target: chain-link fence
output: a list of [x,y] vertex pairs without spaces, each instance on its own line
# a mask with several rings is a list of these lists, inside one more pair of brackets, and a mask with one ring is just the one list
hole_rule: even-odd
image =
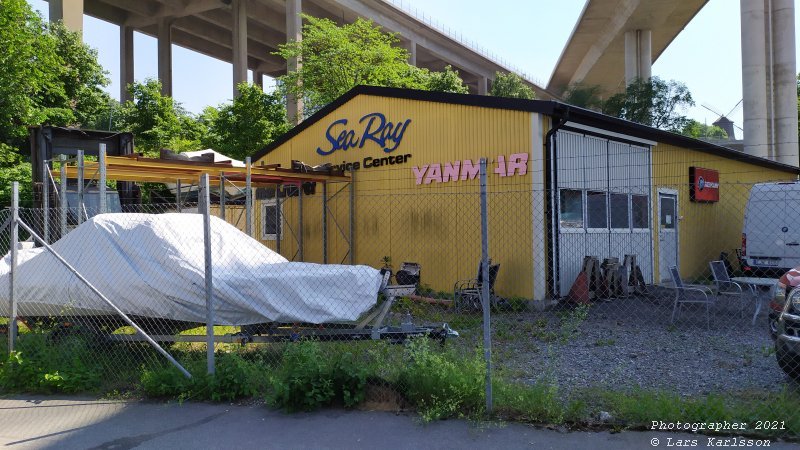
[[[795,377],[800,373],[800,298],[793,289],[800,279],[784,273],[800,264],[800,220],[794,219],[800,184],[707,181],[702,194],[686,183],[658,184],[648,177],[615,177],[612,173],[596,183],[569,183],[565,175],[553,190],[490,177],[488,185],[462,183],[429,190],[388,190],[376,182],[324,186],[309,194],[276,190],[255,195],[248,238],[243,205],[211,205],[204,223],[203,204],[154,206],[119,215],[67,214],[66,234],[61,233],[62,210],[20,210],[22,241],[50,224],[52,249],[86,279],[85,283],[42,244],[21,245],[15,275],[19,330],[16,346],[20,368],[30,356],[48,363],[34,378],[43,386],[106,390],[140,384],[149,394],[221,397],[265,393],[279,405],[303,409],[335,398],[347,407],[366,400],[374,407],[401,408],[413,403],[429,419],[492,409],[502,416],[547,423],[571,422],[650,425],[652,421],[749,421],[746,433],[797,437],[800,425]],[[183,381],[149,338],[205,385]],[[207,381],[209,331],[213,331],[216,376]],[[8,318],[8,282],[2,285],[2,315]],[[9,249],[7,227],[0,245]],[[11,214],[3,210],[0,225]]]

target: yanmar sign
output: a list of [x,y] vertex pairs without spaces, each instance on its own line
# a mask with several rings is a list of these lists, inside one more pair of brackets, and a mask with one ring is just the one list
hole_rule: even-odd
[[716,170],[697,167],[689,167],[690,194],[690,200],[696,202],[712,203],[719,201],[719,172]]

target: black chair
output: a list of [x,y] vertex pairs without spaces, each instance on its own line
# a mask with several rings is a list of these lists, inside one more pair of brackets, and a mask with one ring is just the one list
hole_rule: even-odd
[[[457,313],[463,310],[474,311],[482,311],[482,305],[481,298],[484,280],[483,271],[483,264],[479,263],[477,276],[473,279],[457,281],[454,286],[454,306]],[[489,275],[488,277],[490,306],[496,304],[496,298],[494,290],[495,284],[499,270],[500,264],[491,264],[491,260],[489,260]]]

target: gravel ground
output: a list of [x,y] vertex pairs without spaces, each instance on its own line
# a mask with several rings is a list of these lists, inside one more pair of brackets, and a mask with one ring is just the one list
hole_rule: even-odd
[[684,395],[691,395],[738,391],[778,391],[794,383],[785,376],[776,363],[772,341],[767,331],[767,316],[764,306],[755,326],[751,324],[753,305],[746,307],[744,317],[740,317],[738,309],[717,306],[712,312],[710,329],[706,329],[704,309],[683,310],[674,326],[669,324],[673,301],[665,295],[657,298],[633,298],[595,303],[589,309],[586,319],[577,325],[577,332],[569,333],[575,327],[567,324],[576,314],[568,309],[538,313],[496,314],[493,320],[493,348],[496,368],[511,378],[531,382],[545,378],[554,379],[563,392],[577,388],[595,386],[612,389],[642,388],[663,390]]

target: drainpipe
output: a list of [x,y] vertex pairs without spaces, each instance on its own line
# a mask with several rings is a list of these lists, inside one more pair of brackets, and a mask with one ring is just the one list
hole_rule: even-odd
[[563,105],[563,111],[557,111],[558,106],[554,109],[552,118],[558,117],[559,119],[555,126],[552,126],[545,136],[547,181],[546,185],[550,188],[549,212],[550,220],[548,223],[548,234],[551,240],[552,256],[549,272],[550,291],[553,298],[556,299],[560,298],[560,286],[558,265],[559,257],[559,245],[558,236],[559,232],[558,209],[558,193],[557,189],[558,183],[557,141],[555,137],[556,132],[565,125],[569,118],[569,113],[570,109],[568,105]]

